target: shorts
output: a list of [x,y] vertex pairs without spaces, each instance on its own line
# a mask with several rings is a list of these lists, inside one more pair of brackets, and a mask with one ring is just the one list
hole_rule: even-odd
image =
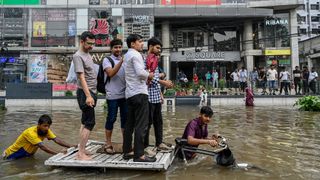
[[80,110],[81,108],[82,114],[81,123],[85,126],[83,127],[89,130],[90,130],[91,132],[95,125],[95,114],[94,107],[96,106],[97,100],[97,95],[94,93],[90,91],[90,93],[92,97],[94,100],[94,105],[95,106],[91,107],[86,104],[86,96],[83,90],[81,89],[77,89],[77,99],[79,106]]
[[8,160],[21,159],[19,158],[29,157],[33,155],[29,153],[24,150],[24,148],[20,148],[19,150],[13,153],[8,156],[7,156],[5,152],[2,154],[3,159]]
[[233,88],[239,88],[240,86],[240,82],[238,81],[233,81]]

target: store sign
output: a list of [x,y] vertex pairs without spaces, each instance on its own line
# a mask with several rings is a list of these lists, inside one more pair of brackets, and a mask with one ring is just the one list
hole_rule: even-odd
[[107,19],[96,19],[92,18],[90,21],[90,31],[95,35],[101,34],[106,35],[108,34],[109,30],[109,22],[108,24]]
[[68,14],[67,10],[52,9],[47,11],[48,21],[67,21],[68,19]]
[[221,0],[161,0],[161,4],[164,5],[221,5]]
[[224,52],[220,52],[208,51],[196,52],[188,51],[187,53],[186,51],[186,56],[187,60],[224,60],[225,58],[225,54]]
[[66,91],[70,90],[68,91],[73,91],[77,90],[77,84],[53,84],[52,86],[52,90],[55,91]]
[[265,55],[271,56],[278,55],[291,55],[291,50],[289,49],[285,49],[287,50],[265,50]]
[[100,0],[89,0],[89,5],[100,5]]
[[106,56],[106,54],[104,53],[93,53],[92,56],[93,61],[97,63],[101,63]]
[[40,0],[0,0],[0,4],[3,5],[38,5],[40,4]]
[[273,19],[269,20],[266,20],[265,23],[266,26],[282,25],[288,25],[289,23],[287,19]]
[[133,23],[138,24],[149,24],[150,22],[150,17],[146,15],[134,15],[133,18]]

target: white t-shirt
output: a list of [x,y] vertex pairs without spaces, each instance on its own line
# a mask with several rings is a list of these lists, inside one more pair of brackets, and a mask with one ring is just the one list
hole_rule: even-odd
[[239,78],[240,82],[246,82],[247,78],[247,70],[244,69],[243,71],[242,68],[239,72],[240,80]]
[[267,73],[267,80],[276,80],[277,78],[276,79],[277,75],[277,71],[275,69],[271,70],[273,69],[269,69]]
[[317,72],[313,71],[315,72],[310,72],[309,77],[309,82],[315,78],[319,77],[318,76]]
[[[118,72],[111,78],[110,77],[110,81],[106,83],[105,90],[106,88],[106,99],[111,100],[125,98],[125,90],[126,86],[125,77],[125,72],[123,64],[122,64]],[[109,59],[105,58],[103,61],[103,69],[110,68],[112,68],[112,64],[110,63]],[[119,59],[112,55],[113,56],[109,56],[113,59],[114,63],[114,67],[115,66],[120,62]],[[105,72],[105,74],[105,79],[107,76]]]
[[233,81],[239,81],[239,73],[237,72],[233,72],[231,75],[233,79]]
[[280,72],[281,81],[282,79],[283,81],[286,80],[284,81],[289,80],[289,77],[290,75],[288,71],[283,71],[285,72]]

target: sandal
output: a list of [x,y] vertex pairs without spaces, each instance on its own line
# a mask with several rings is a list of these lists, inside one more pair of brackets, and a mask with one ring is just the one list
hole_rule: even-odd
[[115,154],[115,152],[112,145],[105,145],[104,149],[105,153],[109,154],[113,154],[111,155]]

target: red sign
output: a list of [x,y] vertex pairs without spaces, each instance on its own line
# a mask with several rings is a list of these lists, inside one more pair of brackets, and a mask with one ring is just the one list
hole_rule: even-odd
[[221,5],[221,0],[161,0],[161,4],[164,5]]
[[77,89],[77,85],[75,84],[53,84],[52,87],[53,91],[67,91],[67,90],[71,91],[75,91]]
[[96,35],[100,34],[107,35],[109,31],[109,22],[108,24],[107,19],[91,19],[90,24],[90,29],[93,34]]

